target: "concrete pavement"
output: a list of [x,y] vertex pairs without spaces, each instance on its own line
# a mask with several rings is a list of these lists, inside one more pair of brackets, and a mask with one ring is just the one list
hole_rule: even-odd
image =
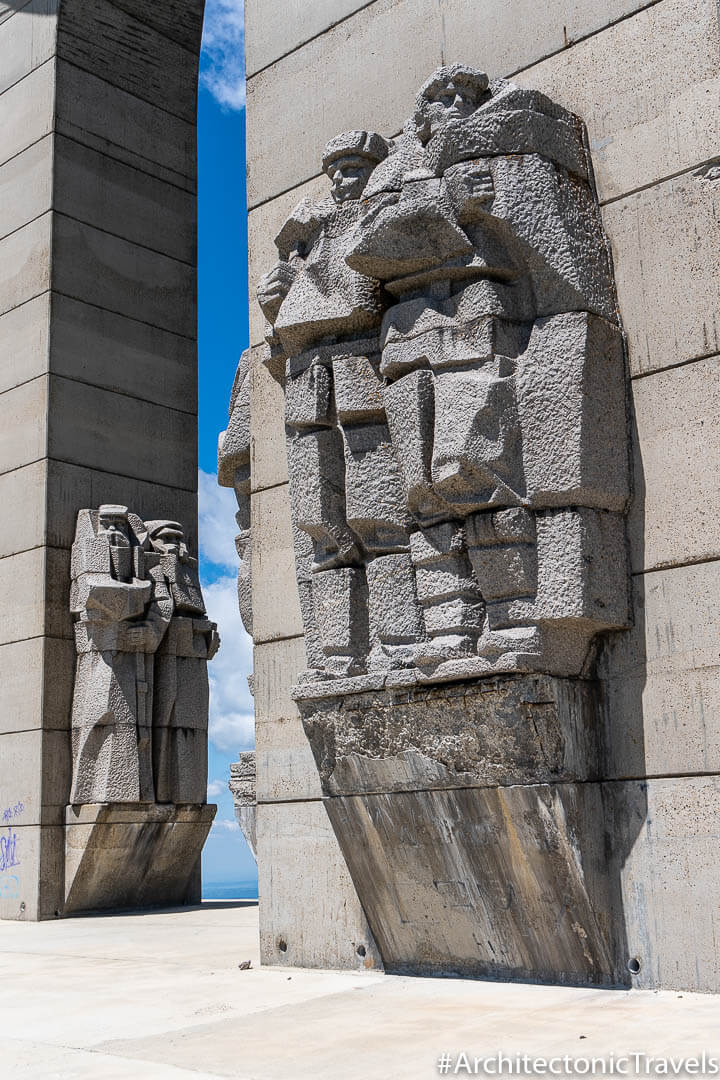
[[347,973],[259,968],[256,903],[247,901],[203,903],[202,907],[135,915],[77,918],[54,923],[0,923],[0,977],[3,994],[0,1076],[29,1080],[167,1080],[231,1077],[241,1080],[430,1080],[438,1075],[437,1060],[446,1051],[453,1057],[448,1075],[470,1075],[459,1053],[472,1057],[504,1051],[508,1055],[606,1057],[630,1051],[678,1058],[713,1051],[720,1058],[720,999],[673,992],[607,991],[384,976],[377,973]]

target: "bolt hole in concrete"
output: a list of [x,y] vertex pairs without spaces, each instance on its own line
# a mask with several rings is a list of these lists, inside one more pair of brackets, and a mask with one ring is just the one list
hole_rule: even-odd
[[633,974],[638,974],[641,969],[641,962],[639,958],[633,957],[628,960],[627,965],[628,970]]
[[288,947],[286,941],[282,939],[279,939],[277,946],[280,951],[284,953],[286,952]]
[[366,949],[364,945],[360,944],[356,949],[357,955],[361,957],[365,957],[366,953]]

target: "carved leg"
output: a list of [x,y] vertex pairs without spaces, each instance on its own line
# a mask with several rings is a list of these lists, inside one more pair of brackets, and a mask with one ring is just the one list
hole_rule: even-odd
[[416,647],[416,662],[420,665],[433,665],[445,660],[474,654],[484,619],[484,606],[465,550],[463,529],[457,522],[447,522],[412,534],[411,539],[412,560],[416,570],[418,598],[423,608],[425,627],[429,639]]

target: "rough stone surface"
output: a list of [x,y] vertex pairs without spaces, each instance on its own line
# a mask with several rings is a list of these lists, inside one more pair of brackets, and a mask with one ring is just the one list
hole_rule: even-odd
[[231,763],[229,788],[233,797],[235,816],[251,851],[256,857],[257,841],[256,819],[257,810],[256,759],[255,751],[249,751],[241,754],[237,763]]
[[[327,146],[322,164],[331,181],[330,197],[316,203],[302,198],[276,236],[277,262],[259,283],[258,298],[267,320],[265,362],[276,379],[285,371],[287,449],[298,580],[313,596],[302,608],[306,633],[319,637],[319,661],[312,657],[300,683],[408,670],[424,682],[504,672],[540,671],[568,677],[591,673],[594,640],[629,623],[624,521],[629,495],[625,357],[607,249],[591,180],[581,121],[540,94],[459,66],[438,69],[417,94],[417,111],[395,143],[367,130],[341,133]],[[247,397],[236,389],[236,412]],[[307,537],[313,548],[308,575]]]
[[160,520],[144,522],[121,505],[103,505],[96,511],[80,510],[72,552],[70,608],[74,616],[77,659],[72,714],[73,771],[69,802],[74,805],[93,803],[205,803],[207,786],[208,662],[220,644],[214,623],[208,622],[200,588],[196,560],[189,556],[181,524]]
[[306,731],[316,758],[325,794],[330,796],[448,788],[493,787],[543,782],[569,782],[596,779],[601,775],[602,755],[592,683],[537,676],[458,683],[436,688],[351,695],[302,707]]

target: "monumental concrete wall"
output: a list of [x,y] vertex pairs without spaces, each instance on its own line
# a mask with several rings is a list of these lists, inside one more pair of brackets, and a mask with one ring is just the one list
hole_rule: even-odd
[[196,92],[203,0],[176,0],[152,5],[139,0],[1,0],[0,11],[0,625],[0,917],[37,918],[63,913],[63,823],[70,782],[69,720],[74,666],[73,630],[69,612],[69,552],[79,508],[122,502],[144,518],[177,518],[185,524],[192,548],[196,547],[197,428],[196,353]]
[[288,688],[305,661],[293,560],[283,428],[283,391],[259,361],[265,321],[254,298],[254,285],[275,260],[273,237],[298,200],[328,190],[319,166],[324,144],[339,131],[358,127],[397,135],[423,80],[441,62],[463,62],[542,91],[583,118],[588,127],[604,226],[610,239],[631,367],[634,499],[630,522],[635,628],[606,647],[600,661],[609,759],[602,801],[613,808],[610,822],[633,985],[720,991],[720,957],[715,946],[720,871],[715,856],[720,823],[720,518],[717,513],[720,273],[718,259],[720,35],[716,0],[626,0],[526,2],[522,0],[326,0],[310,7],[299,0],[246,0],[248,159],[252,371],[252,492],[259,854],[263,956],[266,962],[357,964],[352,946],[369,934],[321,802],[315,766]]

